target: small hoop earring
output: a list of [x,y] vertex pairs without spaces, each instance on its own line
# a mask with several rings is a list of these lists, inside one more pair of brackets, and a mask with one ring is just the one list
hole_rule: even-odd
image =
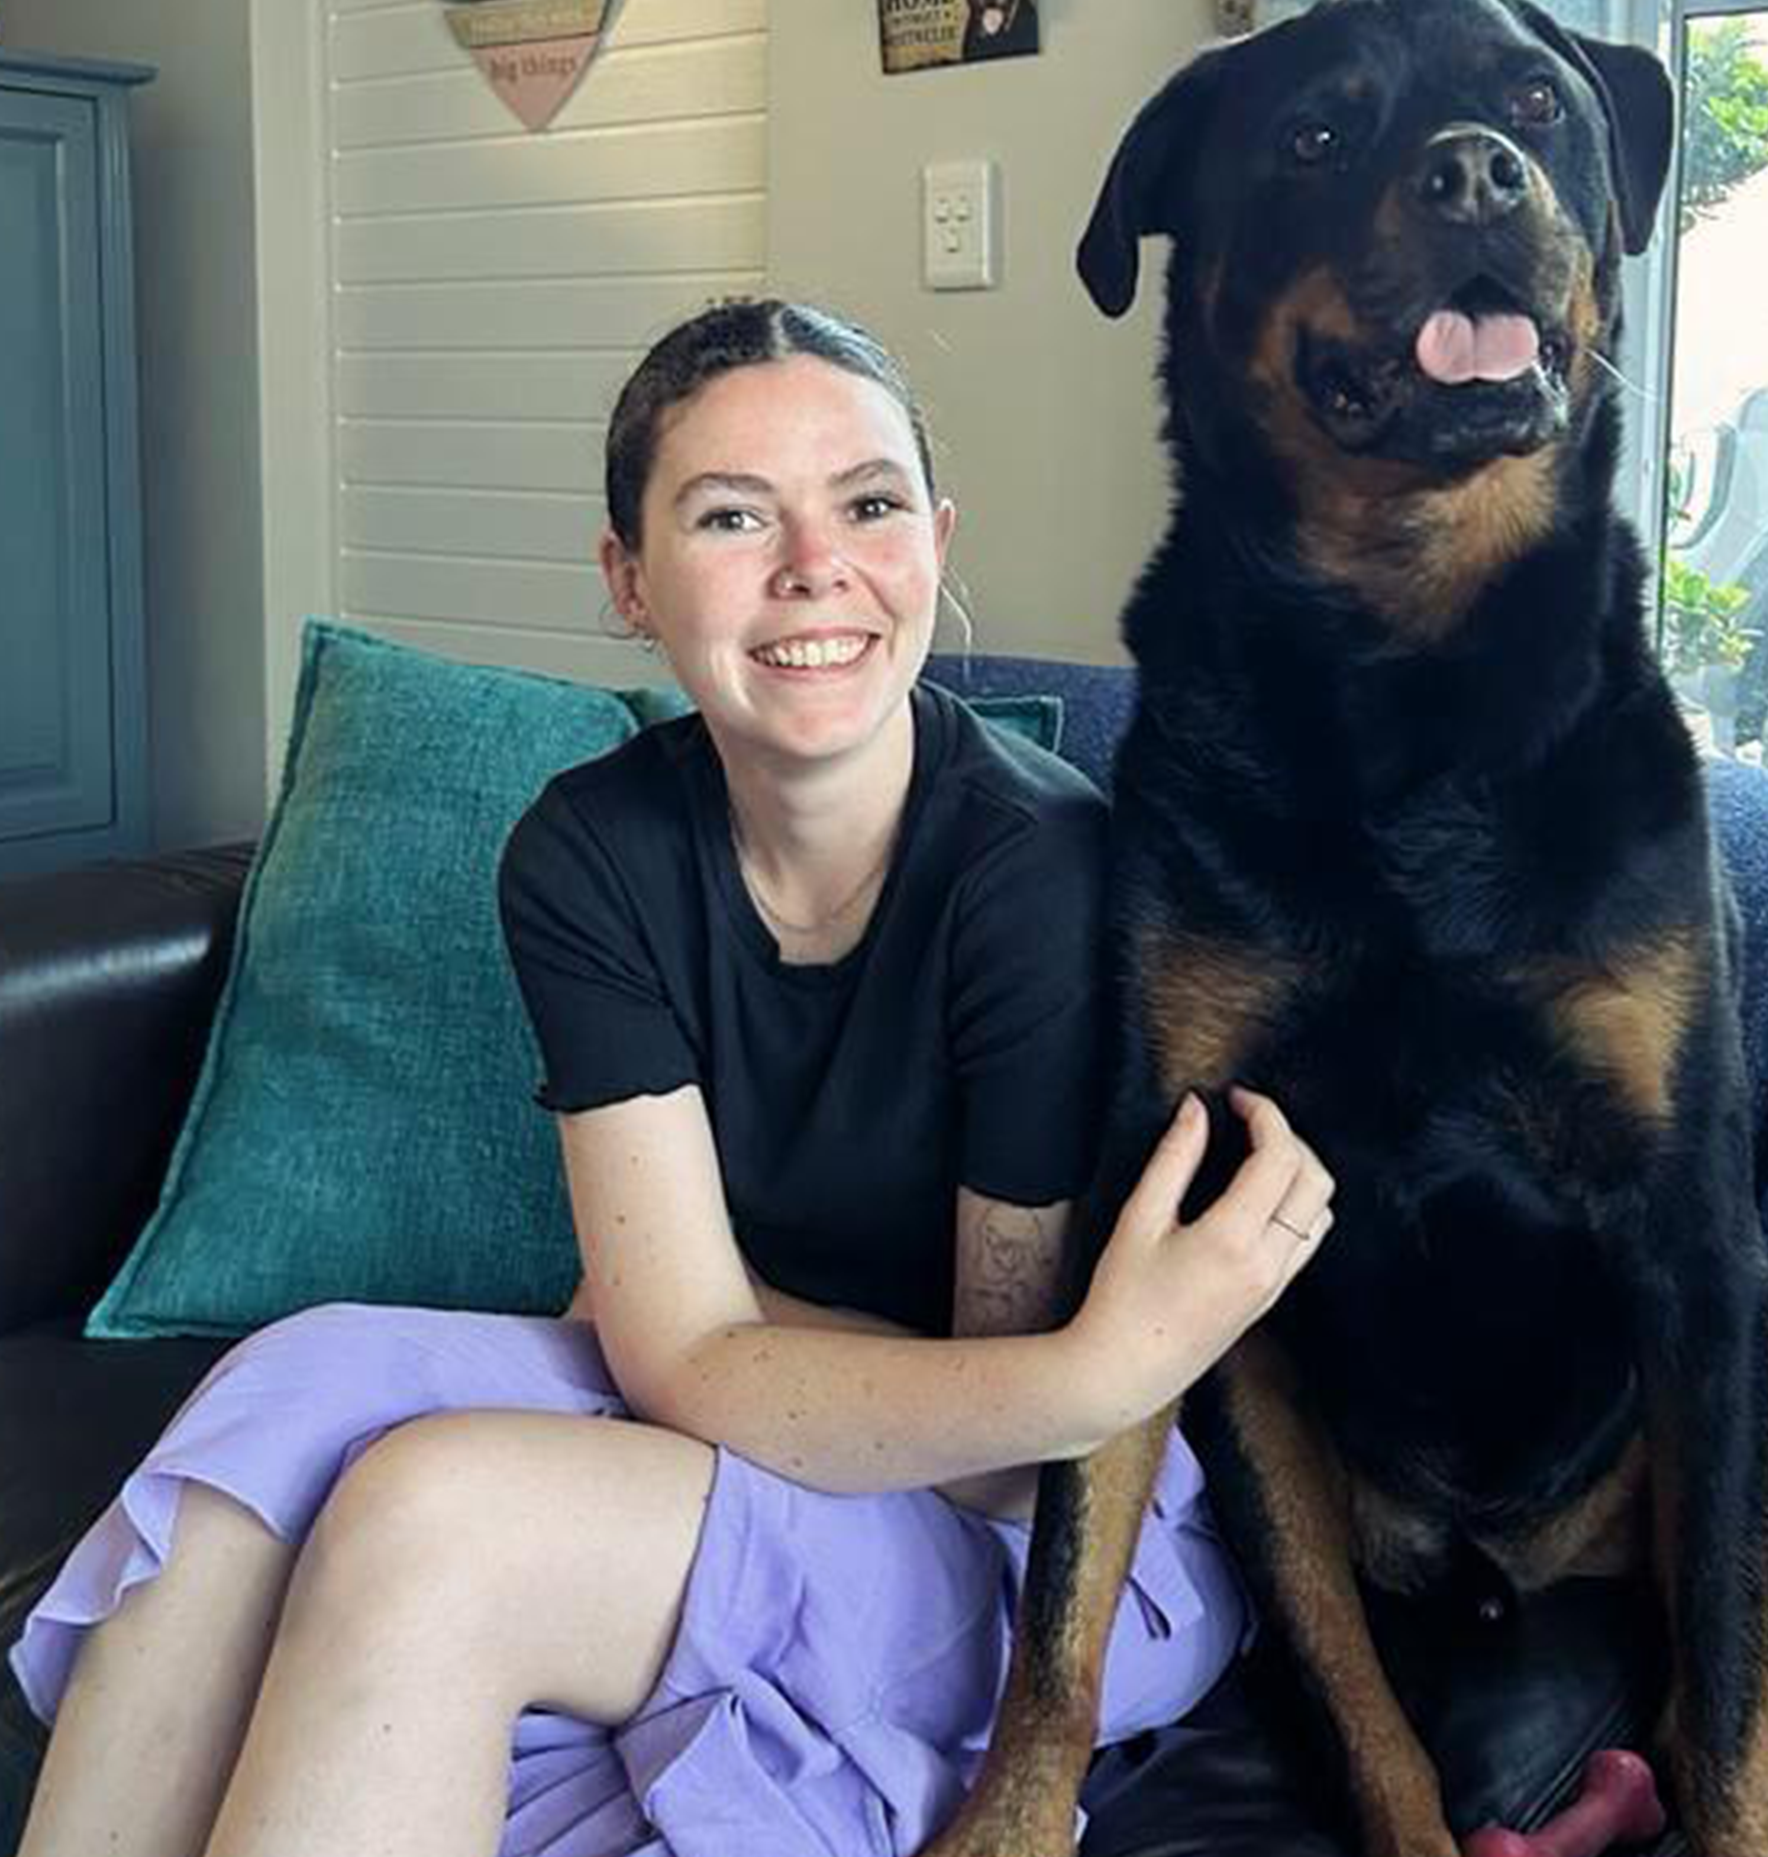
[[955,573],[949,573],[939,581],[938,597],[950,606],[963,635],[962,657],[967,668],[975,647],[974,626],[966,600],[960,593],[963,583]]
[[654,633],[625,617],[614,604],[611,596],[604,596],[598,612],[598,626],[603,636],[620,643],[635,643],[648,653],[655,653],[659,648],[658,641]]

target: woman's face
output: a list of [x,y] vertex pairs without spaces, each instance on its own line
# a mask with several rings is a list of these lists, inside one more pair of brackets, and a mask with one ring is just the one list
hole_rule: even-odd
[[818,760],[863,748],[898,714],[930,648],[941,569],[954,518],[951,503],[930,501],[909,418],[888,392],[864,378],[814,358],[799,356],[721,374],[666,417],[642,504],[643,544],[634,554],[610,533],[602,544],[602,563],[619,610],[632,626],[655,636],[722,750]]

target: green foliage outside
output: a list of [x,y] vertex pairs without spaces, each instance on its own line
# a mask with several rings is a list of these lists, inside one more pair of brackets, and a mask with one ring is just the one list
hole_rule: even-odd
[[1686,79],[1681,210],[1683,231],[1715,209],[1734,188],[1768,165],[1768,71],[1751,45],[1748,20],[1734,16],[1699,25],[1689,33]]
[[1664,659],[1675,674],[1688,675],[1709,664],[1736,670],[1744,664],[1757,633],[1741,621],[1751,595],[1742,585],[1717,585],[1671,552],[1666,558],[1662,589],[1664,627],[1662,645]]

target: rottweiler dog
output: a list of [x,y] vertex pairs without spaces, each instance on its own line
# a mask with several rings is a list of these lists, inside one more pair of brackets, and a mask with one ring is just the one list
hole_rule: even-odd
[[[1655,1751],[1700,1857],[1768,1854],[1768,1336],[1730,909],[1711,845],[1698,755],[1651,648],[1642,549],[1614,507],[1621,257],[1647,244],[1673,143],[1669,80],[1650,54],[1577,36],[1524,0],[1324,0],[1310,13],[1199,56],[1148,103],[1118,149],[1078,254],[1084,284],[1109,316],[1132,303],[1142,234],[1170,234],[1163,369],[1176,512],[1125,613],[1140,698],[1116,771],[1112,913],[1122,1041],[1098,1190],[1082,1224],[1096,1248],[1183,1092],[1247,1082],[1279,1100],[1339,1179],[1334,1233],[1293,1289],[1186,1401],[1217,1513],[1296,1675],[1371,1857],[1455,1857],[1437,1773],[1385,1677],[1362,1592],[1525,1594],[1573,1576],[1636,1567],[1665,1628],[1670,1676]],[[1067,1851],[1094,1718],[1100,1654],[1169,1412],[1086,1463],[1045,1470],[1016,1660],[987,1769],[938,1857],[1039,1857]]]

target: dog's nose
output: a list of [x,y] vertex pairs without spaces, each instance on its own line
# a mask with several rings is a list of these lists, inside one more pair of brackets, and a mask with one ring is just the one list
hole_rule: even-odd
[[1451,224],[1478,227],[1488,225],[1508,215],[1527,199],[1530,189],[1530,169],[1520,150],[1495,131],[1473,128],[1445,130],[1427,145],[1416,179],[1417,195],[1429,213]]

